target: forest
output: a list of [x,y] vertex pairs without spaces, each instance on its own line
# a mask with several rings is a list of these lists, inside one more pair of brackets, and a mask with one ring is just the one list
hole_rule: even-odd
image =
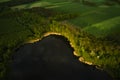
[[120,26],[120,0],[8,0],[2,1],[0,3],[0,78],[4,80],[5,74],[7,73],[8,65],[11,61],[12,63],[11,55],[13,55],[16,49],[22,45],[26,44],[35,39],[42,39],[44,36],[44,34],[50,32],[59,33],[64,36],[70,41],[71,45],[74,49],[74,54],[75,52],[77,57],[78,56],[80,61],[84,63],[90,63],[98,68],[102,70],[104,70],[112,76],[114,80],[119,80],[120,78]]

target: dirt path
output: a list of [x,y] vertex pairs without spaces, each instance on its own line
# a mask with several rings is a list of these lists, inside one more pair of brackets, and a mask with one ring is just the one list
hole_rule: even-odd
[[40,41],[33,44],[27,44],[23,46],[20,47],[13,56],[13,61],[10,66],[11,71],[7,74],[6,79],[7,80],[112,80],[108,74],[103,71],[96,69],[95,67],[84,64],[78,61],[77,56],[76,58],[73,54],[73,50],[70,46],[68,42],[65,42],[66,39],[62,39],[64,38],[60,36],[50,36],[46,37]]

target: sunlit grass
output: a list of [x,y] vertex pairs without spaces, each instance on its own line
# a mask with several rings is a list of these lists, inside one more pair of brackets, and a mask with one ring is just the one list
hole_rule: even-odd
[[51,3],[49,2],[42,1],[39,1],[35,2],[27,4],[20,5],[12,7],[14,10],[14,8],[23,9],[35,7],[43,7],[51,5]]
[[[119,27],[120,23],[119,20],[120,22],[120,16],[118,17],[117,17],[103,21],[99,23],[95,24],[92,25],[85,28],[83,29],[86,31],[92,34],[93,35],[95,35],[97,37],[104,37],[112,33],[117,33],[115,32],[119,30],[117,29],[120,29]],[[116,34],[116,35],[117,35],[118,34]]]
[[39,1],[35,2],[27,4],[20,5],[12,7],[14,9],[15,8],[22,9],[36,7],[40,7],[53,8],[61,6],[72,3],[70,2],[61,2],[57,3],[59,2],[54,3],[45,1]]
[[53,4],[45,7],[46,8],[50,8],[55,9],[55,8],[63,6],[67,4],[71,4],[71,2],[61,2],[57,3],[53,3],[55,4],[51,3]]
[[[35,14],[35,15],[29,15],[30,13],[26,14],[28,15],[23,15],[19,17],[22,18],[22,17],[24,18],[18,21],[22,21],[24,24],[21,25],[17,23],[16,22],[13,18],[15,17],[13,16],[10,18],[6,18],[0,19],[0,25],[1,23],[0,30],[0,47],[1,51],[0,52],[4,49],[1,48],[6,47],[4,48],[9,50],[3,50],[7,52],[6,53],[10,52],[10,48],[11,49],[20,43],[29,41],[32,42],[38,41],[40,36],[44,34],[42,33],[45,32],[50,31],[60,33],[68,38],[72,42],[71,45],[74,45],[75,50],[77,53],[75,54],[81,55],[79,54],[83,53],[82,57],[86,58],[87,61],[91,61],[98,65],[103,64],[105,68],[109,68],[110,66],[110,71],[113,69],[120,69],[118,68],[114,68],[115,63],[119,68],[118,61],[120,60],[117,61],[113,58],[119,57],[118,53],[120,52],[118,51],[114,51],[118,48],[115,48],[115,46],[113,51],[112,48],[110,48],[113,44],[109,46],[110,45],[105,45],[106,43],[101,43],[100,44],[98,40],[94,41],[95,39],[95,37],[90,40],[87,35],[86,37],[82,32],[72,31],[73,29],[74,31],[75,26],[71,27],[73,28],[71,29],[70,25],[64,24],[68,27],[64,27],[64,25],[60,25],[57,21],[57,23],[47,23],[48,17],[45,23],[43,22],[43,23],[43,25],[38,25],[38,23],[35,23],[34,19],[36,19]],[[120,29],[120,22],[119,24],[120,18],[120,7],[109,7],[111,6],[103,7],[92,7],[84,5],[82,5],[79,3],[69,2],[65,2],[68,0],[41,0],[43,1],[39,1],[27,4],[15,6],[11,8],[15,8],[24,9],[24,8],[41,7],[50,8],[58,12],[73,13],[78,14],[77,18],[73,18],[66,21],[69,22],[71,24],[78,25],[76,26],[83,28],[81,29],[97,37],[105,37],[105,36],[113,34],[119,37]],[[100,59],[97,58],[97,56],[94,56],[94,58],[91,58],[89,54],[89,52],[90,50],[95,51],[93,50],[98,48],[100,53],[96,52],[99,57],[100,54]],[[27,19],[28,18],[33,19],[29,21],[33,21],[32,24],[31,23],[29,24],[33,26],[28,27],[25,26]],[[106,59],[106,54],[110,55],[109,56],[109,59]],[[83,50],[81,50],[81,46],[84,46]],[[112,58],[113,60],[113,64],[108,64],[111,63]],[[31,18],[30,16],[35,17],[35,18]],[[41,21],[42,18],[40,16],[40,21]],[[104,49],[104,48],[109,50],[101,50]],[[48,27],[46,26],[50,26],[50,30]],[[85,52],[85,46],[87,50]],[[90,43],[92,44],[87,44],[87,42]],[[116,71],[115,71],[113,72],[120,73]],[[59,14],[60,16],[63,14]],[[63,26],[64,28],[60,27]],[[112,55],[117,54],[114,56]],[[63,18],[65,17],[63,16],[62,16]],[[29,23],[28,21],[27,24]],[[42,22],[39,22],[40,23],[42,23]],[[103,47],[100,46],[102,45]],[[25,24],[24,22],[25,20]],[[87,51],[88,49],[88,53]],[[110,50],[110,54],[109,52]]]
[[[120,15],[120,10],[119,12],[120,7],[109,7],[111,6],[107,7],[92,7],[84,5],[79,4],[81,3],[70,2],[72,1],[60,0],[41,0],[43,1],[39,1],[32,3],[26,4],[12,7],[14,8],[23,9],[25,8],[40,7],[50,8],[56,11],[71,13],[74,13],[80,15],[76,18],[68,20],[69,22],[82,28],[84,28],[82,29],[96,35],[98,37],[97,35],[101,36],[105,34],[105,35],[109,34],[105,32],[100,32],[102,31],[95,28],[94,29],[92,28],[94,27],[89,27],[89,30],[87,29],[83,29],[89,26],[95,25],[100,23],[106,20],[107,21],[112,18],[116,17]],[[90,29],[91,28],[91,31]]]

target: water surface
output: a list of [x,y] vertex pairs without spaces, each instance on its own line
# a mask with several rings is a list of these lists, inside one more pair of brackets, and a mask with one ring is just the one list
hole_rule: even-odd
[[96,69],[94,66],[90,66],[86,64],[79,62],[77,57],[73,55],[73,52],[74,50],[70,45],[66,38],[62,36],[51,35],[42,39],[42,40],[32,44],[26,44],[22,46],[18,49],[17,48],[16,52],[12,55],[13,61],[9,66],[10,68],[9,72],[6,77],[6,80],[112,80],[112,78],[104,71]]

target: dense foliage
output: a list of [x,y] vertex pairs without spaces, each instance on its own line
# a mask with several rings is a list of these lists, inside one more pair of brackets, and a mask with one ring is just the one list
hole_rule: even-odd
[[[18,11],[11,10],[3,11],[0,15],[0,19],[5,19],[5,21],[8,20],[8,22],[6,26],[6,29],[10,26],[10,29],[13,29],[8,32],[7,29],[5,32],[1,33],[0,34],[1,35],[0,38],[0,77],[3,77],[5,74],[7,67],[8,62],[12,61],[11,60],[10,57],[14,52],[16,47],[18,47],[21,45],[22,45],[30,40],[43,37],[45,33],[50,32],[54,32],[59,33],[64,36],[71,42],[71,46],[72,46],[79,57],[83,57],[84,59],[84,61],[88,61],[93,63],[93,65],[96,65],[102,69],[106,70],[109,73],[115,78],[118,79],[120,78],[120,58],[119,60],[120,54],[120,46],[115,42],[103,39],[97,38],[83,31],[79,28],[66,22],[65,20],[69,19],[74,18],[78,15],[77,14],[59,13],[42,8],[31,8],[33,9],[21,10],[16,10]],[[14,23],[14,25],[10,25],[8,24],[13,23]],[[50,13],[51,15],[47,14]]]

